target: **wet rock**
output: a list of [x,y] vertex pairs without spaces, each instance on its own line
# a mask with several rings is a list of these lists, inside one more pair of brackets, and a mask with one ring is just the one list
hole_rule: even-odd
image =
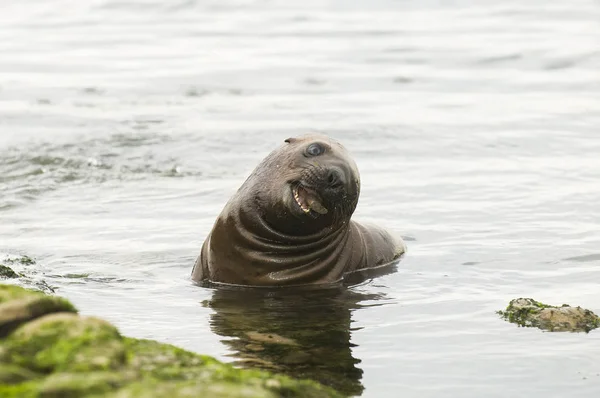
[[14,256],[10,256],[3,261],[6,263],[15,264],[28,265],[32,265],[36,263],[36,261],[30,257],[28,256],[20,256],[12,257]]
[[0,264],[0,279],[14,278],[18,278],[19,276],[18,274],[9,267],[4,265]]
[[1,260],[4,265],[0,265],[0,279],[11,278],[19,278],[18,283],[19,285],[46,293],[55,293],[55,288],[47,283],[43,278],[43,272],[42,274],[35,260],[28,256],[18,256],[7,254],[5,258]]
[[192,397],[203,396],[218,397],[339,397],[338,393],[313,381],[294,379],[257,370],[244,370],[222,363],[211,357],[195,354],[167,344],[123,337],[113,325],[100,319],[78,316],[75,308],[66,300],[19,287],[0,285],[0,315],[11,328],[3,327],[4,338],[0,340],[0,397],[79,397],[94,396],[119,397]]
[[506,320],[524,327],[536,327],[543,330],[555,332],[565,331],[574,332],[588,332],[596,328],[600,327],[600,318],[591,311],[580,307],[572,307],[566,304],[559,307],[545,304],[529,298],[519,298],[511,301],[506,310],[497,312]]

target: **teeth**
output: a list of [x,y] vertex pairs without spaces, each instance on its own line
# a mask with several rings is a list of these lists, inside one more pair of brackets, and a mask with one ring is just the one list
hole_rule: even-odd
[[310,211],[310,207],[308,208],[303,205],[300,200],[299,197],[297,189],[295,189],[294,192],[294,197],[296,201],[303,211],[308,214]]
[[311,209],[320,214],[326,214],[328,211],[318,200],[311,195],[309,195],[308,200],[308,206],[303,205],[302,200],[301,202],[298,192],[297,187],[293,192],[294,197],[297,203],[303,211],[307,214],[311,211]]

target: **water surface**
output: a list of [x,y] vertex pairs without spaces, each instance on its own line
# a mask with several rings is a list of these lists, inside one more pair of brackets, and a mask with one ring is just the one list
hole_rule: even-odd
[[[522,295],[553,304],[569,303],[600,311],[600,4],[595,1],[347,1],[90,1],[40,0],[0,4],[0,252],[35,256],[37,264],[22,268],[74,302],[82,312],[111,320],[127,335],[164,341],[239,364],[244,363],[322,380],[346,392],[371,397],[507,397],[591,397],[600,394],[600,334],[552,334],[503,323],[494,312]],[[285,138],[311,130],[322,131],[340,140],[353,154],[362,174],[362,195],[354,218],[387,225],[407,238],[409,251],[396,272],[347,290],[284,298],[198,288],[188,279],[194,260],[218,212],[256,164]]]

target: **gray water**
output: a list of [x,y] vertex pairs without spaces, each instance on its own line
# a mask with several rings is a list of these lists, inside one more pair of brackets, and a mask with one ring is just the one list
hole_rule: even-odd
[[[495,313],[513,298],[525,296],[553,304],[571,303],[600,313],[600,8],[598,1],[326,1],[106,1],[38,0],[0,3],[0,254],[33,256],[38,263],[18,269],[45,282],[87,314],[107,318],[129,336],[161,340],[226,360],[317,378],[347,393],[376,397],[596,397],[600,392],[600,334],[546,333],[505,323]],[[354,218],[384,224],[405,236],[409,250],[396,272],[343,291],[290,298],[211,290],[193,285],[188,276],[203,241],[224,204],[258,162],[286,138],[308,131],[322,131],[341,141],[351,151],[361,171],[362,195]],[[273,333],[282,338],[282,350],[260,347],[260,334]]]

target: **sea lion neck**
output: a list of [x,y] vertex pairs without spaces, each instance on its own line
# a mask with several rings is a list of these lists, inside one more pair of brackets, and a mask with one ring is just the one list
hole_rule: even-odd
[[[348,222],[344,222],[323,227],[318,225],[313,229],[307,229],[305,225],[299,225],[295,228],[283,229],[273,223],[267,216],[268,213],[260,210],[256,203],[246,203],[241,204],[238,208],[236,226],[262,240],[272,243],[279,243],[285,246],[295,246],[294,252],[297,252],[298,245],[306,245],[313,249],[319,246],[324,246],[333,241],[336,237],[344,234],[348,228]],[[294,220],[288,220],[289,225],[293,225]],[[281,224],[284,220],[277,220],[277,224]]]
[[[220,255],[228,253],[220,263],[218,270],[211,268],[211,264],[206,264],[207,273],[215,272],[216,280],[235,284],[254,286],[304,285],[320,281],[324,283],[338,282],[339,274],[332,270],[332,265],[339,263],[350,235],[348,224],[334,230],[324,230],[310,235],[288,235],[274,228],[251,206],[240,206],[234,200],[225,217],[219,217],[211,233],[211,254]],[[243,269],[244,273],[239,272]]]

